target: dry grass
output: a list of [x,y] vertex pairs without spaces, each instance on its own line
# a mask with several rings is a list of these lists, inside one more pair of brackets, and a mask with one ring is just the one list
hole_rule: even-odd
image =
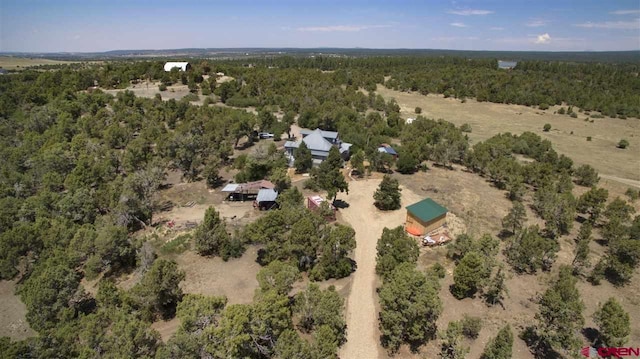
[[0,281],[0,304],[0,337],[6,336],[14,340],[22,340],[36,335],[36,332],[32,330],[26,320],[26,306],[15,293],[16,281]]
[[33,66],[46,65],[53,65],[68,64],[78,62],[76,61],[64,61],[54,60],[39,58],[27,58],[8,56],[0,56],[0,68],[8,70],[20,70],[29,67]]
[[[423,116],[436,119],[443,119],[458,125],[469,123],[473,131],[468,135],[473,143],[484,140],[498,133],[510,132],[516,134],[529,131],[539,134],[542,138],[550,140],[557,151],[570,157],[578,164],[589,164],[605,176],[615,180],[619,177],[636,181],[624,184],[640,186],[640,119],[630,119],[625,120],[608,118],[593,119],[593,123],[584,121],[588,116],[580,112],[577,118],[552,113],[560,107],[553,107],[545,111],[526,106],[498,104],[486,102],[478,102],[469,98],[464,104],[459,100],[438,95],[422,95],[418,93],[408,93],[391,90],[379,85],[377,91],[386,99],[395,98],[401,108],[402,118],[416,117],[415,107],[421,107]],[[627,139],[631,145],[625,150],[615,148],[621,138]],[[545,123],[550,123],[553,129],[549,132],[542,132]],[[588,136],[592,137],[592,141],[585,140]]]

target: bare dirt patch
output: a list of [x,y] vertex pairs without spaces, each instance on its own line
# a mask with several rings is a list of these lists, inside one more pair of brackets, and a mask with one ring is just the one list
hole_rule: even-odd
[[258,287],[256,276],[261,267],[256,261],[258,248],[253,246],[248,248],[242,257],[225,262],[220,257],[209,258],[201,256],[191,251],[186,252],[175,258],[179,266],[186,274],[185,280],[181,283],[181,287],[185,293],[200,294],[210,296],[226,296],[230,304],[252,303],[254,292]]
[[36,332],[32,330],[26,320],[26,306],[15,293],[16,281],[0,281],[0,303],[3,303],[0,307],[0,337],[6,336],[14,340],[22,340],[30,337],[37,336]]
[[[403,224],[407,213],[402,210],[383,212],[373,206],[373,195],[380,182],[380,178],[349,182],[349,195],[339,195],[339,199],[348,203],[350,207],[340,210],[340,218],[351,225],[355,229],[357,245],[354,258],[357,264],[357,270],[352,274],[353,280],[348,298],[346,307],[347,329],[347,343],[341,348],[340,356],[346,358],[383,358],[385,352],[380,345],[380,332],[378,328],[378,303],[376,289],[379,283],[375,272],[377,239],[381,236],[384,227],[393,228]],[[410,190],[404,187],[402,194],[402,205],[405,206],[422,199]]]
[[[401,108],[402,118],[416,117],[415,107],[421,107],[423,116],[436,119],[443,119],[458,125],[469,123],[473,131],[468,135],[473,142],[482,141],[498,133],[510,132],[516,134],[526,131],[531,131],[552,142],[555,149],[571,158],[578,164],[589,164],[603,174],[640,181],[640,119],[630,119],[625,120],[608,118],[593,119],[593,123],[584,120],[589,116],[579,112],[577,118],[552,113],[560,107],[553,107],[548,110],[541,110],[531,107],[483,102],[467,99],[465,103],[453,98],[445,98],[441,95],[425,95],[395,91],[379,85],[377,91],[386,99],[395,98]],[[628,139],[630,146],[624,150],[615,147],[622,138]],[[552,131],[542,132],[545,123],[552,124]],[[586,141],[587,137],[591,137],[593,141]]]

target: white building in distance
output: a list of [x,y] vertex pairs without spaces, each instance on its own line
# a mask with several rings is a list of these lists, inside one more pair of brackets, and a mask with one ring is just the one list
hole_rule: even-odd
[[186,71],[190,69],[191,65],[187,62],[166,62],[164,66],[164,71],[169,72],[174,68],[178,68],[181,71]]

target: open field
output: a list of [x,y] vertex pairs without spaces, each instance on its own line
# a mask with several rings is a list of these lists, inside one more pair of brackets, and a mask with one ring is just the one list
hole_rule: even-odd
[[[557,151],[570,157],[578,164],[589,164],[605,176],[618,177],[636,181],[640,180],[640,119],[630,119],[625,120],[608,118],[593,119],[593,123],[585,121],[586,115],[579,112],[577,118],[552,113],[560,107],[553,107],[545,111],[530,107],[515,105],[498,104],[467,99],[465,103],[453,98],[445,98],[441,95],[426,95],[395,91],[379,85],[377,91],[387,100],[395,98],[401,108],[401,118],[416,117],[415,107],[422,107],[422,116],[437,119],[443,119],[458,125],[469,123],[473,132],[469,134],[472,144],[486,139],[498,133],[510,132],[516,134],[529,131],[539,134],[542,138],[550,140]],[[624,138],[629,141],[630,146],[624,150],[616,148],[617,142]],[[553,129],[549,132],[542,132],[545,123],[550,123]],[[593,137],[590,143],[585,139],[589,136]],[[634,182],[639,187],[640,183]]]
[[47,65],[55,65],[75,63],[77,61],[65,61],[53,60],[41,58],[27,58],[7,56],[0,56],[0,68],[8,70],[17,70],[32,66]]

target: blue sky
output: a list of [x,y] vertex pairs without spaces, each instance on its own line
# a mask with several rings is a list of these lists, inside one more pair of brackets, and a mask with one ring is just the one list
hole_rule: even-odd
[[419,1],[407,0],[387,1],[257,0],[253,1],[153,0],[0,0],[0,51],[33,52],[85,52],[124,49],[150,49],[238,47],[301,47],[430,48],[437,49],[575,51],[640,50],[640,0],[545,0]]

